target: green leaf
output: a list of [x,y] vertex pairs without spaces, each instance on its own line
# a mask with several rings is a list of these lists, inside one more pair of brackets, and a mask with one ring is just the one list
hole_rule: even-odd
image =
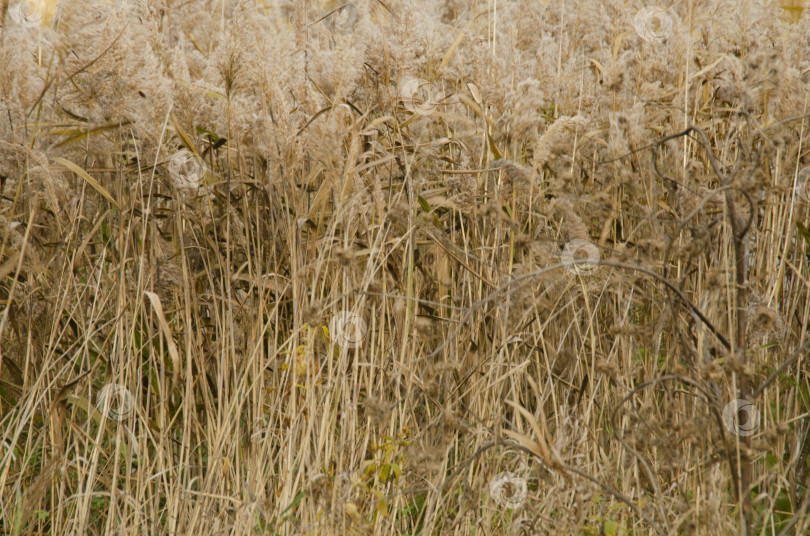
[[507,200],[502,207],[504,211],[510,218],[514,218],[512,210],[510,205]]
[[280,516],[283,516],[293,508],[299,504],[305,496],[307,492],[301,491],[296,496],[290,505],[285,508],[280,514]]
[[606,520],[608,521],[603,521],[603,533],[607,536],[614,536],[617,534],[617,530],[618,526],[617,522],[610,520]]
[[371,475],[376,469],[377,467],[377,463],[373,461],[369,461],[367,465],[363,471],[363,475],[367,477]]
[[432,209],[431,208],[429,204],[422,196],[418,196],[418,201],[419,203],[426,212],[430,213]]
[[375,502],[377,503],[375,505],[376,510],[382,517],[387,518],[389,517],[388,512],[388,508],[385,500],[382,499]]
[[502,154],[498,149],[495,144],[491,136],[487,132],[487,137],[489,144],[490,149],[495,159],[501,159],[503,158]]
[[610,520],[600,519],[599,525],[595,526],[589,526],[583,527],[583,533],[588,536],[616,536],[618,527],[618,523]]
[[426,199],[425,200],[422,196],[418,196],[418,201],[421,206],[425,212],[432,215],[434,224],[437,228],[441,228],[441,223],[437,216],[433,214],[433,210],[430,206]]
[[200,127],[196,127],[196,129],[197,133],[203,135],[203,134],[208,136],[209,137],[211,141],[215,142],[219,140],[219,136],[215,133],[211,131],[204,129]]
[[801,222],[797,221],[796,224],[799,231],[806,243],[810,245],[810,230],[807,229]]

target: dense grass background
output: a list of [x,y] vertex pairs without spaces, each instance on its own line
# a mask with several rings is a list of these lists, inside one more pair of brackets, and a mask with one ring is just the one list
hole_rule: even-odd
[[800,2],[693,0],[664,4],[611,0],[359,0],[352,2],[244,0],[0,0],[0,497],[0,534],[807,534],[810,522],[807,362],[810,270],[810,172],[805,130],[810,82],[810,16]]

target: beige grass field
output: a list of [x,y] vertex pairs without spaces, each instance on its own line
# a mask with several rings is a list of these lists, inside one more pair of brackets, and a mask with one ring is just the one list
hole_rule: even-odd
[[810,12],[799,1],[717,0],[390,0],[0,0],[0,535],[648,535],[810,535],[810,151]]

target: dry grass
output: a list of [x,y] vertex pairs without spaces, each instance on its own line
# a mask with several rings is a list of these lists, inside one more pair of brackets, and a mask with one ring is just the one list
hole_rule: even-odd
[[807,143],[810,15],[800,5],[742,0],[692,0],[655,7],[633,1],[439,0],[329,2],[262,0],[65,0],[41,3],[42,17],[16,0],[0,0],[3,25],[0,55],[0,534],[806,534],[810,525],[807,350],[810,309],[810,196]]

